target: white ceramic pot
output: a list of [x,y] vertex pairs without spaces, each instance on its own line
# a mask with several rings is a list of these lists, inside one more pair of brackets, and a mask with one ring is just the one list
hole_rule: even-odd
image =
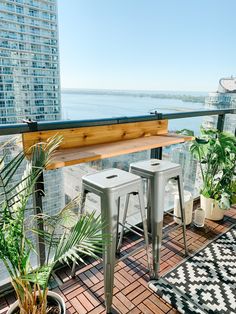
[[[185,221],[186,225],[187,225],[191,224],[192,220],[193,208],[193,199],[191,193],[188,191],[184,191],[184,201],[185,217]],[[178,218],[176,217],[181,217],[180,207],[179,202],[179,194],[177,193],[175,193],[174,200],[174,221],[179,224],[181,224],[181,220]]]
[[205,218],[208,219],[216,221],[221,220],[223,219],[225,212],[225,210],[220,209],[218,202],[216,200],[209,198],[204,197],[206,196],[201,195],[200,197],[201,207],[205,212]]
[[[59,303],[61,307],[61,314],[66,314],[66,307],[64,299],[57,293],[56,293],[52,291],[48,291],[48,296],[52,297],[54,299],[59,302]],[[11,314],[15,312],[17,310],[18,306],[18,300],[12,304],[6,314]]]

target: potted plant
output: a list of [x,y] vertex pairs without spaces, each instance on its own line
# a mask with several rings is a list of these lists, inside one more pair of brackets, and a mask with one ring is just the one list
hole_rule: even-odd
[[[28,205],[30,199],[34,192],[35,184],[42,172],[49,162],[60,142],[60,138],[56,137],[45,143],[38,144],[33,147],[31,153],[29,160],[25,163],[25,157],[22,151],[8,163],[4,163],[5,157],[0,158],[0,193],[1,197],[0,218],[0,257],[9,273],[17,297],[17,301],[10,309],[7,313],[33,314],[56,313],[65,313],[65,304],[62,298],[57,294],[48,290],[48,284],[51,273],[58,263],[78,260],[83,262],[82,256],[87,255],[95,257],[102,251],[102,236],[101,232],[102,224],[99,215],[96,219],[94,213],[90,214],[84,214],[79,217],[72,211],[73,206],[78,205],[78,198],[65,206],[57,215],[51,216],[42,214],[38,215],[32,215]],[[36,254],[36,246],[31,236],[32,232],[42,235],[46,243],[46,257],[44,265],[33,267],[31,263],[31,257]],[[26,164],[22,178],[17,180],[15,174]],[[37,223],[39,219],[44,225],[43,232],[37,228]]]
[[224,215],[225,209],[229,209],[232,204],[236,203],[236,138],[232,134],[225,132],[221,132],[214,129],[207,129],[201,128],[201,137],[196,137],[190,148],[191,153],[196,157],[199,162],[202,180],[202,187],[200,191],[201,197],[201,208],[205,210],[206,214],[206,218],[213,220],[221,220]]

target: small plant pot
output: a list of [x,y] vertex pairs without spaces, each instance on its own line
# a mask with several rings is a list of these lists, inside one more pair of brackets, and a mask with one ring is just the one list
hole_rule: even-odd
[[222,210],[219,206],[218,202],[216,200],[209,198],[204,197],[206,196],[201,195],[200,197],[201,207],[205,212],[205,218],[211,220],[218,221],[223,219],[225,212],[225,210]]
[[193,222],[196,227],[200,228],[204,227],[205,219],[205,210],[204,210],[201,208],[197,208],[194,213],[194,218]]
[[[66,314],[66,307],[64,299],[57,293],[56,293],[52,291],[48,291],[48,302],[51,299],[53,299],[58,305],[60,312],[58,313],[62,314]],[[12,304],[7,312],[7,314],[12,314],[17,313],[17,310],[19,310],[18,304],[19,304],[18,300]]]

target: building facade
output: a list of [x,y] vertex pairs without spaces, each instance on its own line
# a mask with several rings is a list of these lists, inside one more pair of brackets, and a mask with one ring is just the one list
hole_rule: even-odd
[[[205,101],[205,107],[208,109],[220,109],[229,108],[236,109],[236,78],[234,77],[230,77],[228,78],[224,78],[220,79],[218,89],[216,92],[211,92],[208,96]],[[229,131],[230,132],[235,133],[236,123],[236,114],[232,114],[230,115],[226,115],[225,128],[224,126],[225,131]],[[204,121],[204,126],[208,128],[215,127],[216,127],[217,123],[217,117],[211,116],[212,117],[207,117]]]
[[0,0],[0,124],[22,122],[23,119],[28,118],[39,121],[49,120],[57,120],[61,118],[60,95],[59,64],[58,39],[57,14],[57,5],[56,0],[44,1],[46,0]]

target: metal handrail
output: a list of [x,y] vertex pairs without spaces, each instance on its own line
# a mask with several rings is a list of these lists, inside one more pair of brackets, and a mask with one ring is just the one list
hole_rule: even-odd
[[[99,119],[77,120],[69,120],[47,121],[37,122],[37,130],[40,131],[56,130],[73,128],[77,128],[89,126],[97,126],[117,124],[125,123],[149,121],[167,119],[178,119],[194,117],[203,116],[216,115],[221,116],[227,114],[236,114],[236,109],[228,108],[223,109],[206,110],[170,113],[160,113],[138,116],[122,117]],[[6,124],[0,125],[0,135],[8,135],[26,133],[32,131],[29,124],[23,123],[17,123],[15,124]]]

